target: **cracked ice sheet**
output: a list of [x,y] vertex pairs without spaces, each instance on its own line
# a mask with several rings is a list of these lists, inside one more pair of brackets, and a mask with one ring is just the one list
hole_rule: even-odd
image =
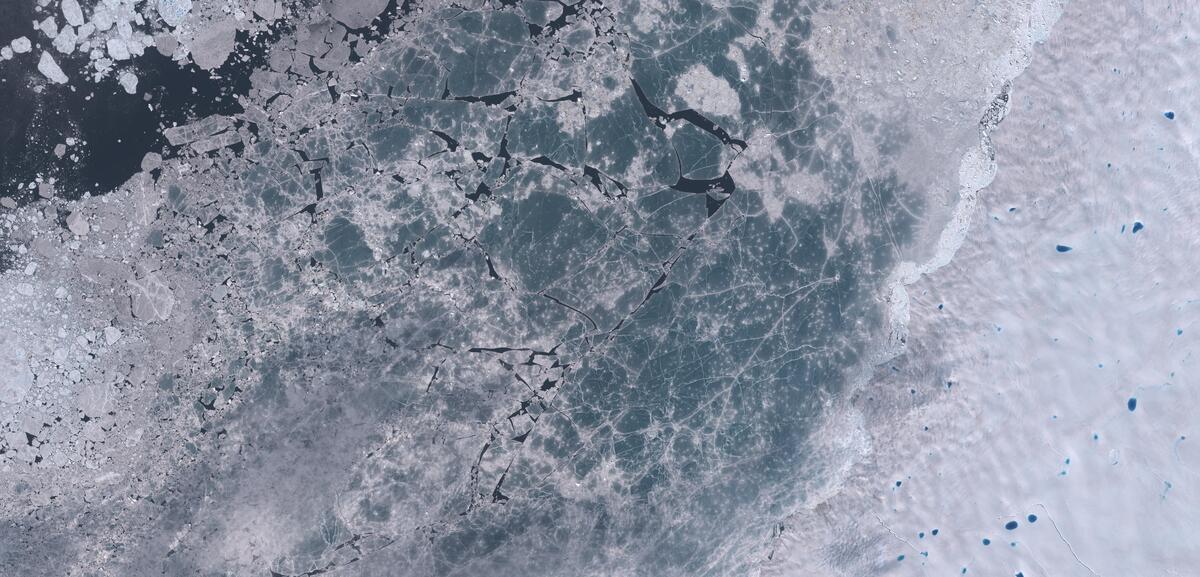
[[791,519],[778,562],[764,574],[898,575],[1049,575],[1188,574],[1200,559],[1195,512],[1200,505],[1195,440],[1199,400],[1194,369],[1197,270],[1193,264],[1200,205],[1194,193],[1196,125],[1183,116],[1196,48],[1186,39],[1198,33],[1192,19],[1172,9],[1149,11],[1071,3],[1014,88],[1013,109],[994,136],[999,174],[981,197],[969,237],[951,263],[910,287],[912,316],[908,351],[844,404],[830,427],[858,423],[860,456],[847,471],[847,481]]
[[[917,544],[902,507],[864,510],[881,476],[904,496],[937,461],[894,474],[915,396],[895,375],[863,383],[875,363],[898,375],[951,372],[925,360],[930,350],[955,350],[921,310],[926,284],[896,288],[898,262],[925,262],[963,222],[954,210],[960,170],[971,194],[990,179],[992,140],[1016,149],[995,127],[1048,9],[1023,2],[893,9],[860,2],[814,11],[785,2],[728,6],[588,2],[570,6],[538,2],[446,6],[400,3],[371,24],[385,3],[240,4],[241,14],[288,18],[229,112],[171,122],[159,142],[132,158],[143,169],[117,190],[83,197],[51,194],[4,214],[0,312],[6,328],[3,430],[0,568],[16,574],[232,574],[429,575],[678,575],[807,574],[908,572],[942,558],[888,550],[893,535]],[[225,60],[233,30],[206,39],[203,28],[181,31],[197,63]],[[1039,529],[1057,525],[1082,559],[1092,560],[1047,494]],[[252,20],[199,1],[178,18]],[[1049,257],[1085,257],[1082,239],[1054,239]],[[974,402],[989,419],[1021,418],[986,395]],[[964,297],[957,323],[988,312],[985,301]],[[1032,169],[1013,196],[1057,178]],[[960,382],[980,382],[980,363],[952,368]],[[911,294],[911,335],[898,320],[904,294]],[[874,409],[888,386],[899,389],[899,402]],[[962,283],[1002,288],[1010,275]],[[1025,464],[1023,454],[998,451],[1005,463]],[[1136,416],[1151,411],[1151,397],[1141,392]],[[845,516],[806,517],[806,506]],[[914,350],[892,362],[906,339]]]

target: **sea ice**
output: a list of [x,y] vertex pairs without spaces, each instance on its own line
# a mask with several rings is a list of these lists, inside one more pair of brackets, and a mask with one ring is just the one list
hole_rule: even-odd
[[133,73],[129,71],[123,71],[120,75],[118,81],[127,94],[136,94],[138,83],[138,77]]
[[27,53],[31,51],[32,47],[31,41],[28,37],[22,36],[11,41],[10,45],[13,52],[17,54]]
[[85,22],[81,8],[77,0],[63,0],[61,6],[62,12],[65,19],[71,26],[82,26]]
[[54,82],[60,84],[64,84],[68,82],[68,78],[51,55],[47,52],[42,52],[38,65],[38,69],[45,77]]

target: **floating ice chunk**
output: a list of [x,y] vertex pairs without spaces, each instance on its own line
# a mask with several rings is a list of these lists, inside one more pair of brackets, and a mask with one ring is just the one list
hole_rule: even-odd
[[77,41],[77,35],[74,29],[69,26],[65,26],[54,41],[54,46],[60,53],[67,54],[74,52]]
[[228,117],[217,115],[212,115],[190,124],[168,128],[162,132],[172,146],[177,146],[197,141],[209,136],[216,135],[233,127],[233,120]]
[[154,170],[160,167],[162,163],[162,157],[160,154],[153,152],[149,152],[144,155],[140,166],[142,171],[149,171]]
[[72,26],[82,26],[85,22],[81,8],[77,0],[63,0],[61,6],[62,13],[67,22]]
[[38,65],[38,70],[51,81],[60,84],[67,84],[68,78],[51,55],[47,52],[42,52]]
[[366,27],[386,8],[389,0],[326,0],[323,5],[328,13],[348,28],[354,29]]
[[256,0],[252,11],[265,21],[272,22],[282,16],[282,11],[277,3],[273,0]]
[[190,13],[192,6],[192,0],[158,0],[157,9],[163,21],[173,28],[179,26]]
[[121,338],[122,334],[120,330],[112,326],[104,327],[104,335],[106,344],[111,345],[117,342]]
[[126,42],[120,38],[109,38],[106,43],[108,55],[114,60],[120,61],[130,59],[130,54]]
[[232,19],[226,19],[213,23],[198,33],[192,45],[192,58],[201,69],[212,70],[222,65],[236,46],[236,22]]
[[31,52],[32,46],[31,41],[26,36],[22,36],[11,41],[10,45],[13,52],[18,54]]
[[0,47],[0,60],[7,60],[12,58],[14,53],[10,46]]
[[57,37],[58,29],[56,21],[53,16],[49,16],[37,25],[37,29],[43,32],[48,38],[53,39]]
[[125,71],[120,74],[118,81],[127,93],[132,95],[136,93],[138,84],[138,77],[130,71]]
[[111,28],[115,23],[115,18],[106,2],[97,5],[93,14],[91,22],[98,31],[105,31]]

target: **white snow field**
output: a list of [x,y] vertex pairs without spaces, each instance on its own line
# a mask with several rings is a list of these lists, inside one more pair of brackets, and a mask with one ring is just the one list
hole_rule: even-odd
[[964,243],[950,262],[909,287],[907,350],[842,402],[829,427],[838,436],[845,475],[785,525],[782,545],[764,575],[1184,576],[1200,572],[1200,381],[1195,367],[1200,315],[1200,119],[1195,97],[1200,16],[1191,4],[1070,3],[1023,75],[1015,79],[1010,113],[992,136],[999,172],[979,196]]

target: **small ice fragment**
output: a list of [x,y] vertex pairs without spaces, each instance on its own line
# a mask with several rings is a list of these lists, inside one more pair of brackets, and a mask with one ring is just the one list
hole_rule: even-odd
[[55,146],[54,150],[54,154],[59,158],[64,158],[66,151],[66,145],[60,143]]
[[63,84],[67,83],[68,79],[53,57],[47,52],[42,52],[38,65],[38,70],[51,81],[59,84]]
[[80,26],[84,24],[84,17],[80,6],[76,0],[63,0],[61,6],[63,15],[67,22],[72,26]]
[[[40,198],[47,199],[52,198],[55,194],[55,188],[53,183],[43,182],[38,184],[38,194]],[[63,155],[59,155],[60,159]],[[57,146],[56,148],[56,155],[57,153]],[[65,146],[64,151],[65,153]]]
[[0,48],[0,60],[7,60],[13,58],[14,52],[10,46],[4,46]]
[[79,211],[73,212],[67,217],[66,222],[69,230],[74,234],[80,236],[86,235],[89,232],[90,228],[85,216]]
[[10,45],[13,52],[18,54],[31,52],[32,46],[31,41],[26,36],[22,36],[11,41]]
[[109,346],[117,342],[121,338],[122,334],[120,330],[112,326],[104,327],[104,333],[105,341]]
[[27,276],[32,276],[35,274],[38,267],[36,262],[29,262],[26,266],[23,273]]
[[118,81],[127,93],[132,95],[136,93],[138,84],[138,79],[136,75],[129,71],[125,71],[120,74]]

